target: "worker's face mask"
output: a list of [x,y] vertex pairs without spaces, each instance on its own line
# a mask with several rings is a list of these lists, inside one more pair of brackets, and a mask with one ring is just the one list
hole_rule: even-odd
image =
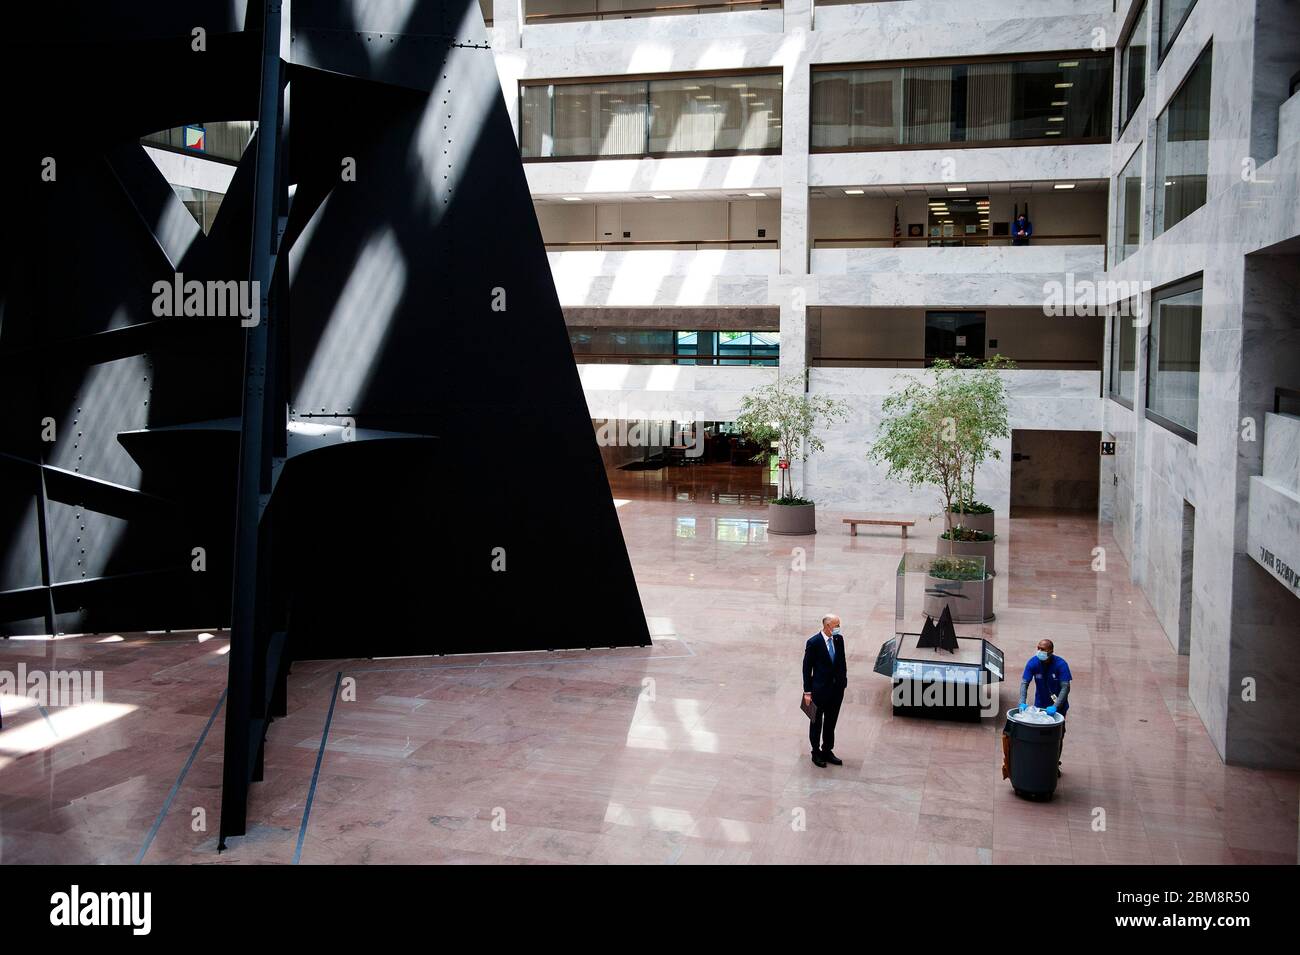
[[1045,662],[1049,659],[1050,653],[1042,650],[1038,650],[1036,655],[1039,660]]
[[832,636],[841,636],[841,627],[834,627],[832,630]]

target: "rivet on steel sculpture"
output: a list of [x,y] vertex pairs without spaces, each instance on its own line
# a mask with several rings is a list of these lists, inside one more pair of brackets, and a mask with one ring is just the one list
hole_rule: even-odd
[[[9,136],[0,181],[9,251],[0,266],[0,634],[26,634],[231,627],[221,837],[244,833],[249,782],[261,778],[266,726],[283,708],[291,660],[650,644],[650,640],[476,0],[191,0],[122,0],[62,15],[59,4],[10,11],[2,55]],[[138,142],[143,135],[192,122],[255,119],[259,124],[206,236]]]

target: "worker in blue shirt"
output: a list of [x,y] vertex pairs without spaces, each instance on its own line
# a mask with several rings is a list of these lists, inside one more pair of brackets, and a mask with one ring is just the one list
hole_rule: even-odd
[[[1019,708],[1021,712],[1027,709],[1027,693],[1030,680],[1035,681],[1035,705],[1051,715],[1058,712],[1064,717],[1069,708],[1068,698],[1072,677],[1067,661],[1054,654],[1054,642],[1045,638],[1039,641],[1036,654],[1028,660],[1025,666],[1020,687]],[[1058,750],[1058,775],[1060,775],[1060,750]],[[1060,744],[1063,751],[1064,725]]]

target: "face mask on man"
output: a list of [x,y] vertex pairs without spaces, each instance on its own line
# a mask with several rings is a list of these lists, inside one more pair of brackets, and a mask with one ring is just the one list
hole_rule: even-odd
[[832,636],[841,636],[841,627],[834,627],[832,630]]
[[1049,651],[1038,650],[1036,655],[1039,660],[1045,662],[1049,659],[1050,655]]

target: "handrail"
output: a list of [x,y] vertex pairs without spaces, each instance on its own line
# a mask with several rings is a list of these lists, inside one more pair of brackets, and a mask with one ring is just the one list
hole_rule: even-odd
[[[818,248],[820,243],[876,243],[901,245],[910,243],[914,245],[919,244],[934,248],[962,246],[982,247],[994,244],[1012,245],[1014,237],[1008,236],[1000,236],[898,237],[892,236],[857,236],[813,238],[813,249]],[[1034,234],[1027,243],[1031,245],[1043,240],[1092,240],[1083,244],[1104,244],[1104,237],[1099,234]]]
[[695,356],[670,353],[595,353],[574,351],[575,361],[589,363],[648,363],[702,365],[710,366],[726,362],[745,362],[747,366],[758,365],[768,367],[775,367],[775,362],[779,361],[779,355],[711,355]]
[[635,240],[631,239],[611,240],[555,242],[544,241],[544,246],[550,251],[552,247],[569,248],[598,248],[603,246],[674,245],[696,246],[701,245],[769,245],[775,247],[780,243],[778,239],[758,238],[760,239],[684,239],[662,240]]
[[[866,362],[890,362],[894,363],[905,362],[911,363],[918,367],[924,367],[926,359],[922,357],[910,356],[906,357],[884,356],[813,356],[809,359],[813,367],[820,367],[821,363],[843,361]],[[1015,367],[997,369],[1006,371],[1027,370],[1034,370],[1024,367],[1030,365],[1047,365],[1051,366],[1068,365],[1078,365],[1093,366],[1084,370],[1100,369],[1100,361],[1096,359],[1013,359]],[[1054,370],[1050,367],[1042,370]]]
[[746,6],[759,6],[763,8],[782,6],[782,0],[716,0],[712,2],[668,4],[645,7],[605,11],[596,10],[533,14],[525,14],[525,23],[550,21],[557,22],[591,19],[600,20],[666,13],[672,15],[677,13]]

